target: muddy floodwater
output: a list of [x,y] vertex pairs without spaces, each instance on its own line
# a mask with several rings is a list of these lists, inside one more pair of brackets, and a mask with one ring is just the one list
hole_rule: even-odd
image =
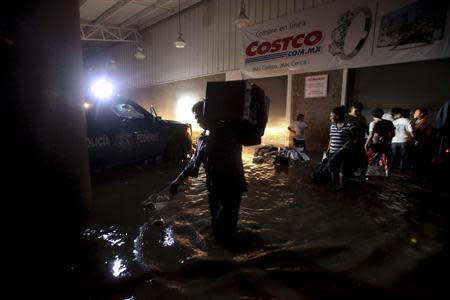
[[216,245],[211,235],[210,220],[204,172],[180,186],[178,195],[169,196],[167,185],[181,170],[182,165],[175,163],[155,163],[144,165],[136,165],[93,173],[92,180],[94,206],[83,237],[90,247],[93,284],[91,297],[105,299],[385,299],[433,299],[445,289],[447,241],[448,217],[444,202],[448,202],[449,195],[445,188],[439,189],[432,181],[394,172],[391,178],[378,177],[376,169],[369,179],[350,179],[344,190],[336,191],[327,186],[312,185],[309,176],[317,161],[286,166],[276,166],[271,156],[259,164],[252,163],[253,149],[246,149],[243,156],[248,188],[242,199],[239,221],[239,245],[232,252]]

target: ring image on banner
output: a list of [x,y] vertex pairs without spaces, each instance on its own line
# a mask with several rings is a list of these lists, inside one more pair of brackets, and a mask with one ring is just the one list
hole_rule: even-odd
[[[366,7],[359,7],[348,11],[340,15],[337,21],[338,26],[333,30],[331,36],[332,42],[329,46],[329,52],[335,56],[339,56],[342,60],[347,60],[351,59],[359,53],[368,37],[371,28],[372,20],[372,14],[370,8]],[[363,16],[364,20],[362,28],[358,28],[361,24],[355,20],[359,16]]]

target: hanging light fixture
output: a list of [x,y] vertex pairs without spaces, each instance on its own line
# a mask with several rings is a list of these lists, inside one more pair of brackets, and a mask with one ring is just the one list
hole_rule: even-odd
[[178,1],[179,3],[178,20],[178,37],[174,42],[174,46],[177,48],[184,48],[186,45],[186,43],[182,37],[181,28],[181,23],[180,19],[181,9],[180,0]]
[[143,47],[142,46],[138,46],[134,55],[134,57],[138,60],[142,60],[146,58]]
[[108,70],[109,71],[110,71],[114,72],[118,70],[118,68],[115,60],[113,59],[111,59],[108,64],[107,66]]
[[245,4],[244,0],[241,0],[241,5],[238,17],[237,18],[235,21],[236,26],[240,29],[241,28],[248,26],[250,22],[249,18],[246,16],[245,11]]

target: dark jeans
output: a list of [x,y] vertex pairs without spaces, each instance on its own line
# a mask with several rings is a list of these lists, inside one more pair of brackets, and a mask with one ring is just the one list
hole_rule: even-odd
[[305,140],[300,140],[293,138],[294,147],[298,148],[299,147],[303,147],[304,149],[304,151],[306,151],[306,147]]
[[363,145],[359,144],[354,146],[354,148],[350,150],[349,156],[351,156],[351,158],[349,161],[350,166],[349,167],[349,171],[354,172],[360,170],[360,176],[365,176],[366,173],[368,168],[368,159],[366,155],[366,152]]
[[432,158],[433,158],[433,153],[431,144],[427,143],[429,144],[418,144],[414,146],[413,151],[413,157],[412,166],[415,170],[420,171],[424,171],[430,166]]
[[345,174],[343,173],[347,173],[347,168],[346,164],[349,151],[347,150],[341,150],[329,154],[329,166],[331,173],[332,173],[336,176],[340,173]]
[[237,230],[237,225],[242,191],[232,189],[228,191],[209,192],[208,195],[211,217],[212,227],[215,239],[220,242],[225,242],[232,241]]
[[409,145],[406,141],[405,143],[392,143],[391,147],[392,149],[392,160],[393,166],[398,165],[401,171],[407,169],[409,162],[409,155],[410,149]]

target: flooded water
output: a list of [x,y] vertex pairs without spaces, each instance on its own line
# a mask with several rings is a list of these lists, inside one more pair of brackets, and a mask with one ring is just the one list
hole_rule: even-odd
[[84,238],[93,244],[93,254],[104,289],[99,291],[99,298],[122,299],[307,299],[379,299],[383,297],[412,298],[430,294],[430,290],[435,283],[424,282],[422,271],[432,267],[422,264],[443,254],[446,243],[447,217],[430,203],[441,203],[449,194],[435,191],[423,182],[394,172],[393,177],[372,176],[367,180],[351,179],[343,191],[335,191],[330,187],[310,184],[309,176],[316,163],[301,163],[291,166],[275,166],[271,157],[259,164],[252,163],[252,149],[246,149],[243,157],[249,189],[242,199],[239,221],[239,246],[231,252],[216,245],[211,234],[210,219],[204,173],[180,186],[178,195],[169,196],[167,184],[177,175],[182,166],[164,163],[141,166],[131,166],[121,170],[112,170],[93,175],[93,193],[94,207]]

